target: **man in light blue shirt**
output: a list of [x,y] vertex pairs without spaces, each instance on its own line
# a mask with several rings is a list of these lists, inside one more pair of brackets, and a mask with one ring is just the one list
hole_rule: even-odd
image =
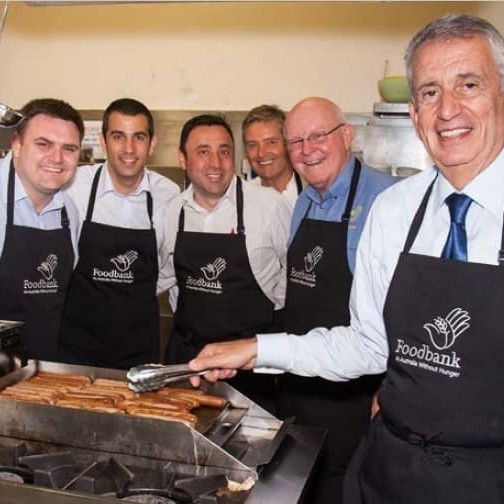
[[68,104],[59,100],[49,99],[38,99],[30,102],[21,109],[24,119],[17,127],[11,143],[11,153],[3,160],[0,169],[0,318],[26,322],[23,332],[27,345],[28,357],[45,360],[58,360],[58,336],[62,313],[62,308],[74,263],[76,238],[78,231],[77,211],[72,203],[60,190],[74,175],[77,166],[84,129],[83,121],[77,111]]
[[[308,184],[297,199],[293,215],[287,260],[287,284],[285,308],[285,329],[288,333],[302,335],[313,327],[330,327],[348,323],[350,318],[348,305],[357,245],[370,206],[377,194],[394,182],[393,178],[362,164],[351,153],[350,148],[354,133],[353,127],[347,123],[339,107],[325,98],[306,98],[293,107],[286,119],[284,130],[286,147],[293,166]],[[309,379],[291,374],[279,376],[278,411],[282,417],[295,416],[299,424],[320,426],[328,430],[324,456],[314,480],[309,500],[321,504],[338,504],[341,500],[343,476],[347,465],[368,424],[371,399],[379,383],[379,377],[357,379],[345,384],[331,382],[321,378]]]

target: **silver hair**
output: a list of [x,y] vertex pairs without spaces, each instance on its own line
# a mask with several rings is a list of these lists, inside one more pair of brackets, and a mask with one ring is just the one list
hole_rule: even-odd
[[416,53],[420,46],[427,41],[437,39],[447,39],[451,38],[460,39],[468,39],[478,35],[486,38],[490,46],[495,64],[498,70],[500,78],[500,85],[501,91],[504,91],[504,39],[497,29],[487,21],[481,18],[470,15],[463,15],[449,14],[433,21],[417,33],[411,40],[407,48],[404,58],[406,66],[406,72],[411,99],[414,100],[414,92],[412,78],[412,62]]

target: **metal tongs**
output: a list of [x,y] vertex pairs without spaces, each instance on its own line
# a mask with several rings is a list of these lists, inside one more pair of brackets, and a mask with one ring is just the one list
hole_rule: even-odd
[[193,376],[201,376],[209,371],[205,370],[196,372],[190,370],[187,364],[177,365],[145,364],[128,369],[127,375],[128,388],[135,392],[143,392],[157,390],[167,384],[183,380]]

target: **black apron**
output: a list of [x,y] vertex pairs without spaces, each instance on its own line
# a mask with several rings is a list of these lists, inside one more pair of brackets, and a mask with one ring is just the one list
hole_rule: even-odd
[[159,362],[159,310],[156,294],[158,267],[156,236],[152,223],[152,198],[150,192],[146,193],[147,209],[151,224],[151,229],[128,229],[92,222],[93,213],[98,183],[102,167],[95,175],[79,242],[79,260],[70,285],[63,322],[61,340],[61,356],[63,361],[77,364],[124,369],[146,362]]
[[23,333],[27,345],[29,358],[51,361],[58,361],[58,339],[65,297],[72,272],[74,257],[68,218],[65,206],[61,210],[61,228],[52,230],[44,230],[14,225],[15,173],[11,162],[7,193],[7,215],[5,241],[0,263],[0,319],[26,321]]
[[498,266],[454,261],[415,254],[409,252],[422,222],[433,185],[431,184],[415,216],[389,288],[384,309],[384,317],[390,354],[388,360],[387,377],[379,394],[381,410],[373,422],[366,441],[359,448],[346,481],[346,503],[379,503],[430,504],[443,503],[472,504],[476,503],[495,504],[504,502],[504,379],[503,366],[504,340],[502,336],[504,287],[503,251]]
[[[341,222],[321,221],[307,218],[303,219],[289,249],[287,258],[288,270],[285,315],[286,331],[295,334],[303,334],[316,327],[346,326],[350,323],[349,296],[353,277],[348,265],[347,248],[348,225],[361,170],[360,162],[356,159],[345,208]],[[279,413],[281,417],[295,416],[297,424],[318,426],[328,429],[328,435],[320,469],[315,477],[309,502],[318,503],[337,503],[341,501],[344,472],[368,425],[370,416],[371,399],[380,382],[380,377],[365,377],[343,383],[332,382],[318,377],[307,377],[287,374],[279,377]]]
[[[193,358],[208,343],[231,340],[254,335],[261,332],[268,332],[273,322],[274,305],[263,292],[257,282],[250,267],[246,246],[245,229],[243,219],[243,197],[241,181],[237,176],[236,183],[237,233],[232,234],[195,232],[184,231],[184,208],[180,212],[179,225],[174,252],[174,264],[179,292],[177,306],[174,317],[174,328],[167,346],[165,361],[169,363],[183,363]],[[260,383],[263,377],[249,372],[240,372],[238,377],[229,382],[257,402],[261,400],[254,394],[261,388]]]

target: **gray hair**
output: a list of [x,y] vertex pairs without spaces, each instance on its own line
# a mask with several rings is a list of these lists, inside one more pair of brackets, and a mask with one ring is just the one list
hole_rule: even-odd
[[244,143],[245,141],[245,132],[247,127],[256,122],[268,122],[273,121],[277,123],[280,133],[282,133],[285,120],[286,117],[285,112],[276,105],[268,105],[264,104],[256,107],[249,111],[242,122],[242,133]]
[[406,72],[411,99],[414,100],[412,76],[412,62],[416,52],[423,43],[430,40],[455,38],[456,39],[468,39],[478,35],[486,38],[490,46],[495,64],[498,70],[500,77],[500,86],[502,91],[504,91],[504,39],[497,29],[487,21],[481,18],[470,15],[459,15],[451,14],[442,17],[431,22],[417,33],[411,40],[407,48],[404,59],[406,64]]

